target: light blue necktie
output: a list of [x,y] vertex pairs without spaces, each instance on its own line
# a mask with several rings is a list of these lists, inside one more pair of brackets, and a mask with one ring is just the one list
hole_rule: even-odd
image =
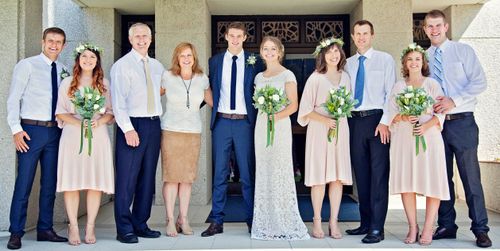
[[357,73],[356,78],[355,89],[354,98],[358,100],[358,102],[355,106],[355,108],[357,108],[362,104],[363,98],[364,86],[365,74],[364,63],[363,63],[366,58],[366,57],[361,55],[358,59],[359,60],[359,64]]
[[436,48],[434,56],[433,69],[433,78],[437,80],[440,83],[442,90],[443,88],[443,92],[445,92],[445,89],[443,85],[444,76],[443,72],[442,59],[442,51],[440,48]]

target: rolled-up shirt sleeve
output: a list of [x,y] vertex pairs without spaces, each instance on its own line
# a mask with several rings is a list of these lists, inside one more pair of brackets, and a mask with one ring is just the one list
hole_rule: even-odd
[[125,66],[120,64],[118,65],[114,65],[111,70],[111,88],[112,102],[113,112],[117,123],[121,130],[125,133],[129,131],[135,130],[130,120],[127,107],[127,99],[130,92],[130,80],[127,76]]
[[26,60],[22,60],[15,66],[12,79],[11,85],[9,91],[9,95],[7,101],[7,118],[9,126],[13,135],[19,132],[23,131],[20,121],[21,100],[29,80],[31,73],[31,66]]

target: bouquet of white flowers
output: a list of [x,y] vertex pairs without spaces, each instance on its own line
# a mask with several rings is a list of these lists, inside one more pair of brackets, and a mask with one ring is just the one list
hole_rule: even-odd
[[75,106],[76,111],[82,118],[81,126],[80,147],[79,153],[81,154],[83,149],[83,139],[84,137],[88,139],[88,155],[91,156],[92,146],[92,131],[91,120],[96,112],[104,113],[106,109],[105,108],[105,97],[100,94],[99,90],[88,87],[83,87],[83,94],[79,89],[74,93],[74,97],[70,100]]
[[[408,86],[401,93],[397,94],[396,98],[396,102],[399,108],[400,115],[415,116],[419,116],[432,106],[434,104],[434,100],[427,93],[423,88],[415,88],[412,86]],[[416,155],[420,154],[419,153],[419,148],[420,140],[422,143],[422,148],[424,152],[426,149],[426,144],[424,136],[415,135],[416,143]],[[419,125],[417,123],[415,126]]]
[[341,86],[337,89],[331,89],[327,99],[322,105],[326,110],[329,114],[331,116],[335,119],[336,125],[335,129],[329,129],[327,137],[328,138],[328,142],[332,142],[333,137],[337,138],[336,143],[338,142],[338,135],[339,119],[343,117],[351,117],[351,112],[354,108],[354,107],[359,101],[355,99],[352,99],[351,94],[344,86]]
[[253,97],[254,107],[260,111],[260,113],[266,113],[268,117],[267,128],[267,146],[272,146],[274,141],[275,128],[274,125],[274,114],[278,112],[285,106],[289,104],[289,101],[282,88],[278,90],[278,89],[267,84],[266,86],[255,90]]

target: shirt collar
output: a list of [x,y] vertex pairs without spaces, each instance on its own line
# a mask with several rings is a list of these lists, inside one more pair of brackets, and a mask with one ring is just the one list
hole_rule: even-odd
[[447,37],[446,39],[439,47],[433,46],[431,46],[432,53],[433,51],[434,53],[436,49],[438,48],[442,49],[440,50],[443,51],[448,47],[450,43],[448,42],[450,41]]
[[[374,50],[372,46],[370,49],[366,51],[363,55],[364,56],[369,59],[370,58],[373,56]],[[361,55],[358,51],[356,54],[356,59],[358,59]]]
[[58,62],[57,60],[55,61],[53,61],[49,58],[42,52],[41,51],[40,55],[45,63],[50,66],[51,66],[53,62],[55,62],[57,66]]
[[144,57],[138,52],[134,49],[132,47],[131,53],[132,51],[132,54],[137,62],[143,61],[142,60],[143,58],[147,58],[148,62],[150,59],[151,58],[147,55]]
[[237,56],[239,61],[241,59],[244,58],[244,50],[241,50],[239,54],[235,55],[231,54],[227,49],[226,52],[224,56],[225,57],[230,58],[230,60],[233,56]]

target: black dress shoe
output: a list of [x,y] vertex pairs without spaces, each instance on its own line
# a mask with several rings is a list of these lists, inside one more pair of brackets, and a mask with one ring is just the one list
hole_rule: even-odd
[[46,230],[48,231],[37,232],[37,241],[42,241],[59,242],[67,242],[68,240],[67,238],[57,235],[54,230]]
[[384,232],[383,232],[379,230],[372,230],[368,232],[368,233],[362,240],[363,243],[369,244],[378,243],[383,240],[384,240]]
[[352,235],[362,235],[367,234],[369,229],[365,227],[361,227],[361,226],[355,229],[350,229],[345,231],[347,234]]
[[476,233],[476,245],[479,247],[485,248],[490,247],[492,246],[492,242],[489,237],[487,233],[486,232]]
[[203,232],[201,234],[202,237],[206,237],[213,236],[213,235],[223,233],[223,224],[211,223],[209,227]]
[[116,238],[116,239],[122,243],[130,244],[137,243],[138,243],[138,236],[133,233],[128,233],[124,235],[122,235],[118,234]]
[[158,231],[151,230],[149,227],[144,228],[146,229],[140,230],[136,230],[135,233],[137,236],[145,238],[159,238],[161,235],[162,234]]
[[247,223],[248,233],[251,233],[252,227],[252,223]]
[[452,228],[438,227],[433,235],[433,240],[446,239],[456,239],[456,234],[457,230],[456,228]]
[[21,237],[20,235],[12,234],[11,235],[8,242],[7,247],[7,248],[12,250],[16,249],[20,249],[22,245],[21,241]]

